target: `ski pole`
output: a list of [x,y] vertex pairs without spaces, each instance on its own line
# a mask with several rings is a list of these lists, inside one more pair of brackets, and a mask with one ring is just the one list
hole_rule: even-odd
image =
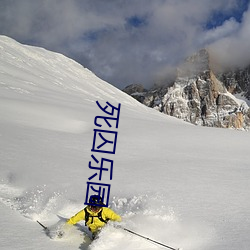
[[145,239],[149,241],[153,242],[157,244],[172,250],[181,250],[178,248],[174,248],[166,245],[157,241],[156,241],[144,236],[130,230],[125,228],[121,228],[124,230],[130,233]]
[[48,228],[42,224],[42,223],[37,220],[37,223],[43,227],[45,229],[43,230],[48,230]]

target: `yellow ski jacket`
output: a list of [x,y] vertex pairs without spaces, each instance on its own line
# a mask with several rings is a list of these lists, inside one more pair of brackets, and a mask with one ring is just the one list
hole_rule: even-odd
[[[106,223],[104,222],[109,220],[121,222],[121,217],[113,211],[110,209],[106,207],[102,207],[98,212],[94,212],[90,210],[88,206],[86,208],[89,215],[88,221],[85,222],[88,227],[92,233],[94,233],[98,231],[98,229],[102,228]],[[85,220],[85,210],[83,209],[73,216],[67,221],[67,224],[69,224],[73,225],[82,220]],[[104,220],[104,221],[101,221],[98,217],[98,213],[99,215],[101,210],[101,218]]]

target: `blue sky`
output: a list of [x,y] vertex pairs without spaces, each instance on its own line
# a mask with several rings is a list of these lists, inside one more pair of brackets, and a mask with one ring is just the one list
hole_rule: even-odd
[[232,8],[232,9],[229,13],[225,12],[224,14],[223,9],[214,11],[211,15],[211,18],[207,20],[206,28],[209,29],[215,28],[218,26],[222,26],[225,21],[233,17],[236,21],[240,23],[242,22],[243,14],[247,11],[249,3],[249,0],[241,0],[239,1],[238,2],[236,8]]
[[212,54],[216,56],[216,60],[224,64],[245,64],[250,63],[249,55],[250,47],[250,19],[249,0],[152,0],[55,0],[34,1],[30,0],[0,0],[0,34],[9,36],[20,42],[43,47],[66,55],[76,60],[103,79],[120,88],[132,83],[141,83],[148,87],[157,82],[164,82],[172,71],[183,59],[202,48],[210,48]]

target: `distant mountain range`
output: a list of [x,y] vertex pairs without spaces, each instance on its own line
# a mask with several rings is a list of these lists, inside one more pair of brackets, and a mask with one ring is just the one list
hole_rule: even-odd
[[133,84],[126,87],[123,91],[132,96],[140,102],[161,112],[181,119],[194,124],[203,126],[229,128],[242,129],[250,129],[250,67],[220,71],[212,62],[208,50],[203,49],[185,60],[176,71],[176,77],[172,84],[162,84],[154,87],[148,90],[144,89],[143,85],[137,84]]

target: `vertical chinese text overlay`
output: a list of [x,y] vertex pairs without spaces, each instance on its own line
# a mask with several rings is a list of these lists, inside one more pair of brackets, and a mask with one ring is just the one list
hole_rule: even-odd
[[101,204],[99,206],[108,207],[111,184],[105,182],[112,181],[113,175],[114,162],[112,159],[112,155],[114,155],[116,151],[119,121],[121,104],[119,103],[117,108],[108,102],[106,104],[103,108],[97,100],[96,102],[97,106],[103,111],[103,116],[95,116],[94,123],[96,127],[94,130],[94,134],[92,148],[91,150],[93,153],[90,160],[88,165],[89,169],[93,170],[93,174],[88,178],[86,194],[85,205],[91,205],[91,197],[97,197]]

